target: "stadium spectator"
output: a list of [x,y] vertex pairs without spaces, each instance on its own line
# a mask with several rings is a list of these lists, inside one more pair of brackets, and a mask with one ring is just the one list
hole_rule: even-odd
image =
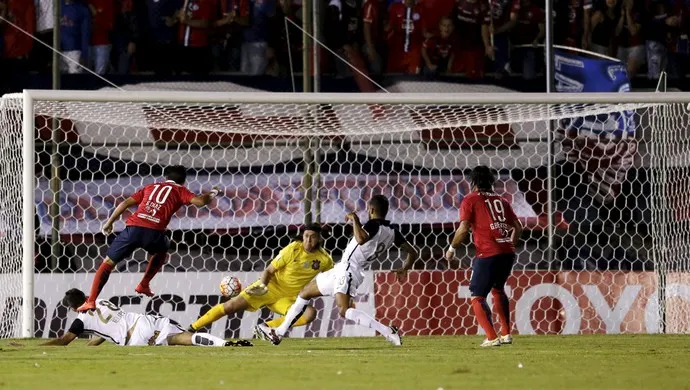
[[268,63],[267,52],[268,54],[268,33],[272,18],[275,14],[276,10],[276,0],[249,0],[249,7],[245,17],[241,15],[239,24],[246,26],[243,31],[243,42],[241,48],[241,71],[246,74],[255,76],[265,74]]
[[384,22],[385,9],[386,3],[382,0],[365,0],[362,10],[362,23],[363,43],[362,50],[367,61],[369,72],[374,75],[379,75],[383,72],[384,54],[386,50],[386,46],[383,38],[385,33]]
[[392,73],[418,74],[420,72],[421,60],[421,50],[424,40],[427,36],[422,6],[418,4],[416,0],[404,0],[403,2],[393,3],[389,9],[389,30],[387,39],[388,43],[388,57],[387,72]]
[[669,76],[673,78],[684,77],[688,74],[688,69],[690,69],[690,44],[688,38],[690,35],[690,6],[683,0],[671,0],[671,4],[670,8],[672,12],[667,20],[667,24],[670,30],[668,44],[669,49],[668,68]]
[[644,64],[645,60],[645,51],[644,40],[642,36],[641,25],[642,16],[639,7],[635,4],[634,0],[622,0],[622,6],[615,32],[618,46],[617,55],[618,59],[627,65],[628,73],[630,77],[635,77],[640,66]]
[[35,35],[38,40],[44,44],[37,43],[33,45],[30,57],[31,69],[40,72],[49,72],[51,67],[53,51],[49,48],[53,48],[54,14],[54,0],[34,0],[34,6],[36,13],[36,31]]
[[89,47],[91,36],[91,15],[89,10],[86,5],[76,0],[62,0],[61,9],[61,20],[60,37],[62,54],[61,61],[61,71],[71,74],[82,73],[84,68],[87,64],[89,56]]
[[339,59],[336,60],[336,71],[339,76],[344,76],[352,74],[361,92],[374,92],[376,89],[368,77],[368,73],[365,61],[362,57],[359,45],[361,38],[360,17],[361,19],[361,3],[357,0],[330,0],[326,13],[325,32],[326,45],[330,48],[335,49],[341,57],[345,59],[346,63]]
[[647,66],[647,74],[649,79],[658,79],[660,75],[661,71],[665,70],[667,61],[667,43],[669,32],[669,27],[666,22],[669,17],[668,3],[657,1],[652,2],[648,0],[646,6],[646,13],[647,17],[644,24],[645,33],[645,42]]
[[596,7],[591,17],[591,38],[589,50],[607,56],[615,56],[614,36],[616,27],[620,13],[620,7],[619,0],[605,0],[605,3]]
[[88,0],[88,5],[92,15],[92,30],[89,66],[98,74],[103,75],[108,71],[110,60],[111,44],[110,37],[114,24],[114,0]]
[[453,70],[456,72],[461,72],[471,79],[478,79],[484,77],[485,62],[485,56],[493,57],[493,52],[491,49],[489,30],[488,7],[485,2],[480,2],[480,0],[456,0],[456,6],[454,10],[454,19],[456,26],[457,37],[462,37],[462,41],[459,45],[455,58]]
[[113,52],[112,59],[113,68],[117,74],[126,74],[130,72],[132,65],[132,60],[137,48],[137,44],[140,34],[140,21],[142,13],[141,9],[139,8],[142,3],[140,1],[126,0],[120,0],[116,2],[120,6],[116,8],[115,23],[112,35]]
[[[535,47],[541,43],[545,35],[545,22],[544,11],[530,0],[521,0],[521,6],[518,14],[516,26],[512,32],[511,41],[514,48],[515,46],[512,64],[517,65],[521,72],[523,79],[528,80],[536,79],[537,55],[542,52]],[[516,69],[512,65],[510,69]]]
[[563,0],[555,2],[555,6],[556,16],[554,21],[555,39],[556,44],[578,48],[588,48],[591,38],[591,24],[590,20],[593,0]]
[[220,0],[220,13],[219,17],[214,23],[211,38],[211,47],[213,62],[213,71],[227,71],[231,65],[234,55],[239,61],[239,51],[235,50],[236,54],[233,54],[233,48],[230,44],[233,36],[232,32],[239,7],[239,2],[231,0]]
[[490,8],[490,33],[493,37],[493,47],[487,49],[487,54],[493,55],[493,70],[499,77],[508,72],[510,57],[510,41],[509,39],[510,33],[517,23],[517,19],[520,8],[520,0],[490,0]]
[[189,0],[187,4],[187,8],[182,10],[179,14],[179,28],[178,37],[180,45],[180,50],[178,60],[181,66],[181,70],[193,74],[203,74],[207,73],[211,70],[212,60],[210,42],[210,36],[214,23],[217,19],[218,4],[216,0]]
[[[6,85],[3,81],[2,93],[9,92],[15,90],[15,84],[17,80],[17,75],[25,72],[27,68],[27,61],[32,48],[33,42],[32,38],[16,28],[7,25],[0,19],[0,48],[2,55],[0,59],[0,70],[3,80],[7,81]],[[0,4],[0,15],[23,30],[31,34],[35,34],[36,22],[35,8],[33,3],[26,3],[21,0],[3,0]]]
[[425,40],[422,50],[422,55],[424,62],[424,67],[423,71],[425,76],[434,77],[442,73],[445,73],[452,69],[452,65],[454,60],[454,56],[457,45],[454,33],[454,26],[451,17],[444,17],[439,22],[439,32],[438,36],[432,37]]
[[[292,23],[301,24],[296,15],[300,12],[301,5],[291,0],[279,0],[279,7],[276,7],[276,13],[270,20],[267,60],[267,74],[275,76],[285,75],[289,74],[290,56],[292,56],[293,65],[294,69],[301,69],[302,63],[302,58],[301,54],[302,46],[302,34],[297,32]],[[285,18],[289,19],[288,27],[291,32],[289,41],[285,27]],[[321,46],[316,48],[323,53]],[[319,58],[323,59],[323,55]]]
[[[175,52],[176,32],[175,27],[177,23],[176,14],[183,6],[182,0],[146,0],[146,19],[148,24],[149,34],[148,49],[150,57],[149,63],[153,71],[159,75],[167,75],[173,72],[171,65],[175,60]],[[123,27],[132,26],[128,22]],[[128,69],[128,64],[122,66]],[[130,39],[125,39],[125,41],[130,41]]]

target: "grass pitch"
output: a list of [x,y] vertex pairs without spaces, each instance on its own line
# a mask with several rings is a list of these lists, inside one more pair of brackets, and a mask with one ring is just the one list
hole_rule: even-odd
[[118,347],[105,344],[99,347],[86,347],[83,341],[67,347],[38,347],[39,340],[23,341],[27,347],[11,347],[8,340],[0,340],[0,389],[62,389],[77,390],[136,389],[193,390],[234,389],[429,389],[565,389],[570,388],[595,389],[690,389],[690,336],[644,335],[599,335],[595,336],[516,336],[514,345],[488,349],[477,348],[481,337],[405,337],[402,348],[393,348],[382,338],[287,339],[278,347],[256,340],[254,347],[238,348],[168,347]]

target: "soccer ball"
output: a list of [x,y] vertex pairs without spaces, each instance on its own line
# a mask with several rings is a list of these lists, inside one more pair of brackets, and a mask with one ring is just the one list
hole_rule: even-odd
[[222,296],[231,298],[236,296],[242,291],[242,286],[240,281],[235,275],[229,275],[231,276],[226,276],[221,280],[220,285],[220,292]]

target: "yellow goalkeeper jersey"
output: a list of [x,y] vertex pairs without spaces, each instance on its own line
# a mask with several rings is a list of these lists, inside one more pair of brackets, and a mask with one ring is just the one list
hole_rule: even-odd
[[319,273],[333,268],[333,259],[327,251],[321,248],[310,253],[306,252],[301,241],[296,241],[283,248],[277,257],[272,261],[271,265],[277,270],[273,277],[269,282],[269,290],[277,289],[284,293],[289,295],[296,294]]

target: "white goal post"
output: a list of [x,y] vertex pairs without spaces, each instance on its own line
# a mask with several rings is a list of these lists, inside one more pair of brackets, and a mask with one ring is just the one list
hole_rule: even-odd
[[[268,93],[67,91],[29,90],[2,98],[0,126],[5,133],[0,158],[21,168],[21,247],[0,246],[0,284],[0,308],[8,322],[0,325],[0,337],[36,337],[35,278],[55,275],[84,287],[93,277],[88,266],[68,274],[47,266],[43,273],[36,273],[37,225],[37,195],[49,190],[38,181],[37,172],[47,167],[37,153],[37,116],[51,132],[49,119],[66,122],[77,138],[81,162],[91,160],[96,167],[107,159],[138,166],[137,175],[145,176],[157,166],[184,164],[197,171],[199,189],[229,166],[224,183],[236,183],[236,198],[249,183],[264,183],[262,189],[287,188],[294,184],[282,184],[279,168],[269,178],[260,168],[267,163],[303,165],[301,150],[315,145],[320,159],[308,168],[285,174],[298,176],[290,183],[316,183],[315,196],[310,188],[295,196],[293,207],[309,207],[288,217],[237,216],[228,205],[228,226],[212,215],[196,217],[194,226],[186,227],[183,215],[173,229],[182,236],[185,231],[242,231],[248,222],[282,243],[288,233],[271,233],[276,226],[299,226],[306,218],[336,225],[336,205],[329,206],[330,188],[323,182],[351,179],[338,193],[353,193],[348,186],[364,185],[371,191],[389,191],[397,206],[395,216],[420,220],[396,220],[392,223],[411,226],[407,231],[426,254],[423,270],[398,289],[384,271],[396,262],[394,255],[371,275],[371,312],[408,323],[420,334],[439,334],[443,316],[419,326],[415,316],[427,316],[420,302],[398,296],[412,293],[415,283],[446,283],[435,294],[462,294],[464,283],[457,287],[434,272],[450,272],[461,281],[468,275],[444,270],[437,248],[445,247],[457,209],[451,206],[428,207],[444,194],[424,192],[433,187],[448,189],[476,164],[490,165],[504,178],[501,185],[535,227],[528,232],[530,241],[514,281],[516,328],[520,333],[562,332],[689,332],[690,250],[689,206],[690,164],[690,93],[622,93],[582,94],[504,93],[458,94]],[[630,280],[644,280],[648,271],[654,281],[639,282],[648,302],[629,302],[626,318],[603,318],[616,315],[612,309],[603,315],[588,286],[621,283],[622,297]],[[532,279],[568,290],[572,297],[548,295],[561,303],[530,320],[530,302],[522,291],[540,285]],[[244,241],[240,242],[254,266],[225,267],[217,257],[210,260],[215,268],[176,266],[180,273],[254,272],[280,248],[259,254]],[[84,216],[62,234],[86,236],[71,256],[80,258],[81,264],[94,261],[87,245],[97,245],[101,255],[107,243],[95,237],[98,218],[84,222]],[[579,178],[570,195],[559,195],[562,202],[533,189],[532,183],[548,183],[564,194],[569,190],[558,186],[554,164],[575,164],[573,170],[557,169],[559,175]],[[0,214],[3,237],[19,237],[11,221],[19,222],[7,199]],[[135,127],[173,135],[138,146],[128,138]],[[79,186],[86,188],[80,195],[106,197],[115,194],[89,192],[104,189],[116,185],[97,175],[95,187],[80,177]],[[393,175],[398,180],[424,176],[414,191],[401,193],[387,187]],[[19,178],[7,174],[0,181],[0,195],[8,198],[19,189]],[[571,318],[587,316],[586,307],[599,313],[600,328],[588,329]],[[632,245],[637,256],[629,269],[610,266]],[[628,194],[646,205],[618,203],[627,190],[649,189],[649,194]],[[235,244],[206,243],[206,234],[192,233],[194,245],[218,248]],[[600,233],[575,231],[582,219],[591,219]],[[21,313],[10,314],[10,298],[21,289]],[[610,265],[569,266],[587,256]],[[194,141],[178,141],[175,131],[193,131]],[[669,294],[682,300],[672,310],[665,306]],[[612,165],[608,161],[623,147],[626,157]],[[599,201],[604,212],[578,209]],[[476,327],[464,324],[458,334],[476,333]],[[286,151],[283,146],[298,138],[299,149]],[[240,135],[237,145],[223,138],[223,134]],[[648,176],[631,178],[628,169],[637,169]],[[63,170],[94,169],[80,166],[62,166]],[[360,168],[343,173],[343,163]],[[320,164],[334,167],[332,171],[321,173]],[[100,216],[112,210],[105,208],[92,211]],[[338,199],[358,206],[360,199]],[[644,232],[635,230],[634,223],[645,224]],[[13,131],[21,118],[21,133]],[[463,187],[451,202],[462,198]],[[595,160],[600,165],[585,173]],[[65,291],[49,291],[58,298]],[[339,250],[331,240],[328,250]],[[343,151],[343,139],[352,147]],[[668,320],[670,310],[678,320]],[[410,310],[401,313],[400,304]],[[580,167],[577,159],[587,159]]]

